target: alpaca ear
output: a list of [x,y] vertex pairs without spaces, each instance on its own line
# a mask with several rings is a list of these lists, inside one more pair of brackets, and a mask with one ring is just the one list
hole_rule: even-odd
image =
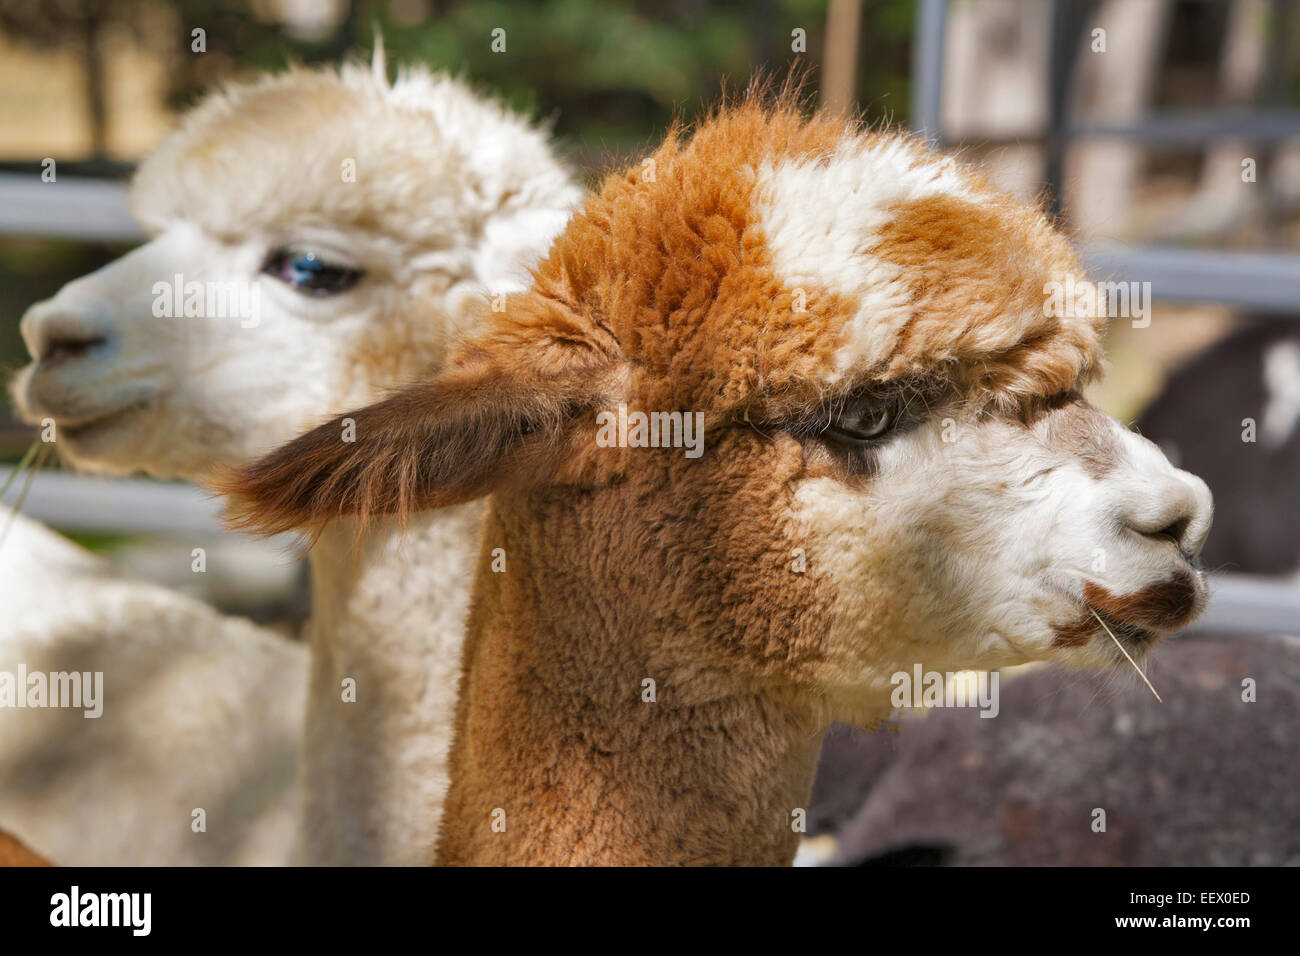
[[597,404],[597,372],[590,368],[560,368],[549,376],[500,370],[482,361],[457,367],[425,383],[406,388],[381,401],[323,424],[254,462],[218,477],[212,484],[228,501],[226,513],[233,527],[264,534],[306,529],[317,535],[328,521],[347,516],[398,515],[460,503],[484,496],[508,481],[538,480],[559,464],[556,446],[579,414]]

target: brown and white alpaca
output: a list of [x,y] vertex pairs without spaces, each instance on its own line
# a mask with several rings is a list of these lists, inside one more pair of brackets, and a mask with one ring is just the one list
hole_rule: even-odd
[[[134,215],[155,236],[150,242],[28,311],[22,329],[34,361],[15,381],[14,394],[27,420],[55,419],[61,455],[87,470],[197,479],[217,464],[238,464],[339,411],[440,370],[452,343],[488,310],[487,295],[526,287],[527,273],[581,198],[540,131],[454,80],[413,69],[389,85],[381,62],[376,70],[294,71],[231,88],[200,105],[137,173],[132,192]],[[454,688],[482,506],[471,504],[414,521],[404,534],[374,525],[358,545],[354,528],[336,526],[312,555],[311,669],[302,760],[302,861],[324,863],[414,863],[427,858],[445,788]],[[180,282],[256,293],[257,313],[202,314],[171,317],[158,304]],[[183,820],[149,819],[147,825],[188,835],[191,808],[215,801],[190,793]],[[261,710],[248,714],[244,734],[257,740]],[[142,807],[149,803],[148,781],[136,782]],[[132,676],[104,674],[109,690]],[[193,862],[195,856],[149,862]]]
[[[1206,584],[1193,563],[1211,524],[1207,488],[1077,395],[1099,368],[1099,319],[1045,308],[1045,285],[1079,275],[1069,243],[1038,213],[997,194],[978,177],[902,138],[749,100],[706,121],[689,140],[675,134],[643,165],[608,179],[556,242],[534,282],[437,377],[354,413],[357,442],[341,444],[338,421],[317,428],[223,482],[240,520],[262,531],[328,527],[341,516],[415,512],[491,495],[471,609],[438,860],[445,863],[789,863],[823,732],[833,717],[861,722],[890,712],[891,675],[918,665],[941,672],[1051,659],[1082,666],[1127,666],[1096,615],[1135,656],[1202,608]],[[638,413],[702,415],[704,446],[684,448],[685,428],[650,447]],[[629,420],[626,432],[613,435],[606,412]]]

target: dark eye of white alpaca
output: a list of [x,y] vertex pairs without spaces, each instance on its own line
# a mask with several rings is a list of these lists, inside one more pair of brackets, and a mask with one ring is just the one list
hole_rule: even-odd
[[268,258],[262,269],[263,273],[273,276],[298,291],[311,296],[325,296],[339,294],[353,287],[362,275],[362,271],[329,263],[313,252],[291,249],[281,249],[273,252]]
[[900,420],[904,403],[895,395],[885,397],[875,396],[850,401],[826,429],[826,436],[848,444],[862,445],[877,442],[893,430]]

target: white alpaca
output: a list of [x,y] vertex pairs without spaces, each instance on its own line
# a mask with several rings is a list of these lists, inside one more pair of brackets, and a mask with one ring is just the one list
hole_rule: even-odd
[[[26,419],[55,418],[61,455],[87,470],[199,479],[217,464],[239,464],[335,412],[440,368],[451,344],[486,312],[489,300],[523,288],[529,266],[563,225],[580,194],[552,155],[543,134],[452,80],[411,71],[390,87],[378,74],[346,67],[338,73],[296,71],[230,90],[203,103],[139,170],[132,193],[134,214],[154,235],[152,241],[30,310],[23,320],[23,336],[36,362],[18,375],[13,392]],[[479,505],[469,505],[396,529],[373,525],[358,544],[352,528],[336,527],[312,553],[311,671],[303,749],[300,860],[318,863],[415,863],[428,861],[442,799],[457,661],[477,539]],[[209,315],[207,292],[220,288],[239,306]]]

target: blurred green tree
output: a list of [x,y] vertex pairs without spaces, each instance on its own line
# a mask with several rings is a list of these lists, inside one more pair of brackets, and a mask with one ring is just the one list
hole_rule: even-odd
[[[376,28],[382,33],[392,64],[416,61],[466,76],[481,87],[498,92],[512,105],[553,120],[557,134],[571,145],[577,161],[604,164],[650,142],[676,116],[691,117],[726,86],[740,89],[757,69],[782,77],[794,66],[808,70],[815,86],[824,37],[827,0],[544,0],[337,0],[312,6],[251,0],[0,0],[0,30],[15,40],[43,48],[76,48],[86,63],[85,86],[96,156],[102,155],[106,138],[103,38],[108,30],[126,29],[151,53],[167,63],[168,101],[179,110],[220,80],[253,71],[278,69],[290,62],[316,63],[371,49]],[[864,7],[858,77],[859,100],[871,118],[905,119],[908,57],[915,0],[871,0]],[[203,29],[206,51],[200,56],[191,51],[192,30]],[[504,51],[493,51],[493,30],[504,30]],[[803,51],[794,50],[795,30],[803,31]]]

